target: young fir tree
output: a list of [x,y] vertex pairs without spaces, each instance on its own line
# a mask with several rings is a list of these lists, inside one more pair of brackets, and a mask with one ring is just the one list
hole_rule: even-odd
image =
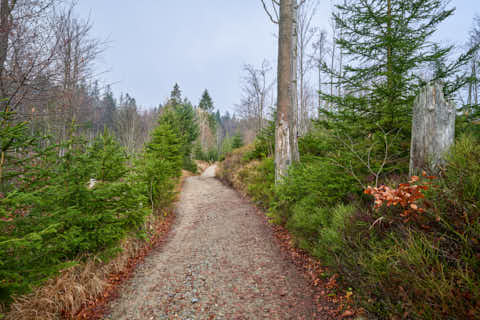
[[193,147],[193,143],[197,138],[199,134],[199,130],[198,125],[193,107],[186,99],[183,103],[175,105],[170,105],[166,107],[159,121],[160,125],[165,123],[171,126],[178,136],[181,143],[181,151],[183,159],[183,168],[187,170],[194,170],[194,166],[191,160],[191,156]]
[[212,98],[211,98],[207,89],[205,89],[202,95],[201,99],[199,103],[199,108],[208,112],[212,112],[214,107]]
[[431,36],[437,29],[438,25],[454,13],[454,9],[446,9],[447,0],[369,0],[365,1],[353,0],[337,6],[334,15],[335,22],[342,31],[341,36],[337,41],[344,58],[350,63],[345,64],[341,75],[324,65],[324,70],[334,75],[345,94],[341,96],[322,94],[332,108],[327,113],[334,122],[336,127],[341,126],[353,135],[363,135],[378,131],[381,127],[385,132],[400,129],[407,140],[410,130],[412,104],[420,86],[424,85],[426,79],[421,78],[421,73],[431,66],[441,66],[441,70],[430,70],[432,80],[446,80],[445,90],[449,95],[465,83],[465,77],[458,77],[452,82],[447,81],[457,75],[460,67],[468,61],[467,57],[470,53],[464,55],[451,64],[441,64],[453,50],[452,46],[442,48],[431,41]]
[[126,165],[127,157],[120,145],[105,127],[103,134],[95,139],[88,151],[92,160],[94,160],[94,178],[99,181],[108,182],[116,181],[125,175],[127,171]]
[[233,136],[232,145],[232,149],[236,149],[242,147],[244,144],[242,135],[239,133],[238,133]]
[[113,96],[110,86],[107,86],[107,88],[102,99],[102,106],[103,110],[102,121],[105,126],[110,130],[114,130],[114,121],[116,110],[116,102]]
[[144,155],[138,166],[138,180],[144,193],[148,198],[153,209],[158,208],[168,204],[174,198],[174,186],[181,173],[182,161],[183,155],[182,150],[182,142],[177,130],[168,122],[160,120],[159,124],[152,133],[150,142],[146,146]]
[[177,105],[181,103],[182,101],[182,94],[179,86],[176,82],[170,95],[170,98],[168,102],[169,105]]

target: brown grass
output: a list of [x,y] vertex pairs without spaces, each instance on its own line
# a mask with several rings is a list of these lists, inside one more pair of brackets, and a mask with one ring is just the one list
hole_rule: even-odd
[[236,149],[232,152],[217,166],[216,173],[216,177],[226,184],[231,186],[238,191],[244,195],[246,195],[247,187],[245,173],[254,167],[258,165],[258,161],[245,162],[244,155],[253,149],[253,145],[248,145],[241,148]]
[[[107,288],[112,288],[111,279],[112,275],[122,274],[131,265],[132,261],[151,247],[149,243],[132,235],[121,243],[121,253],[115,258],[107,262],[101,261],[97,256],[89,257],[83,262],[73,267],[64,270],[55,278],[49,280],[43,285],[27,295],[15,297],[9,311],[5,316],[4,320],[33,320],[76,319],[78,313],[88,305],[94,305],[96,301],[106,295]],[[150,215],[145,224],[145,229],[151,241],[158,237],[158,230],[165,230],[159,226],[165,223],[164,218],[167,211],[162,210],[162,212]],[[184,171],[176,190],[180,191],[185,179],[194,174]],[[117,285],[122,279],[116,279]],[[0,314],[4,311],[0,305]]]
[[211,164],[205,161],[197,160],[195,160],[196,165],[197,163],[197,169],[198,167],[199,174],[203,173],[210,165]]

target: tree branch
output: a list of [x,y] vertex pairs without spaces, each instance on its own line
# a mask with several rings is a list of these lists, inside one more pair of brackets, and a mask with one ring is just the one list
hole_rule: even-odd
[[[274,11],[277,16],[277,20],[275,20],[270,12],[267,7],[264,0],[261,0],[265,13],[266,12],[270,19],[274,24],[278,24],[278,18],[277,11],[275,9],[275,3],[274,6]],[[274,0],[271,1],[274,2]]]

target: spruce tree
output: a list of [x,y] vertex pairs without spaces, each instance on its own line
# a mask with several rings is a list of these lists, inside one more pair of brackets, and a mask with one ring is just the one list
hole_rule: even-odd
[[116,109],[116,102],[113,96],[110,86],[107,86],[107,88],[104,94],[102,101],[103,114],[102,121],[105,126],[110,130],[114,130],[114,121]]
[[465,83],[465,78],[459,77],[453,82],[447,81],[455,76],[462,64],[466,63],[466,54],[453,63],[438,63],[447,60],[447,56],[452,52],[453,46],[441,47],[430,40],[432,35],[436,31],[439,24],[454,13],[454,9],[446,9],[447,0],[352,0],[336,6],[334,17],[336,23],[342,31],[341,38],[337,40],[345,59],[349,61],[344,67],[341,75],[325,66],[323,70],[334,74],[346,95],[340,96],[322,95],[334,109],[327,113],[337,126],[342,126],[352,132],[352,128],[360,129],[355,133],[360,134],[375,132],[380,128],[387,132],[400,129],[405,136],[409,135],[411,108],[419,88],[425,84],[425,79],[420,77],[421,72],[433,65],[441,68],[432,72],[431,80],[441,79],[446,81],[445,90],[449,95]]
[[242,135],[239,133],[238,133],[233,136],[232,145],[232,149],[236,149],[242,147],[244,144]]
[[168,104],[171,105],[176,105],[181,104],[182,100],[182,94],[179,86],[178,83],[175,83],[172,92],[171,90],[170,98]]
[[212,98],[211,98],[207,89],[205,89],[202,95],[201,99],[199,103],[199,108],[208,112],[209,112],[213,111],[214,107]]

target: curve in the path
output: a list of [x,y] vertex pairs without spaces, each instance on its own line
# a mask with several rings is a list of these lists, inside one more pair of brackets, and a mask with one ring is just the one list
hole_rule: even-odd
[[168,241],[163,247],[152,253],[138,269],[132,279],[122,288],[120,297],[110,305],[112,312],[107,318],[116,320],[127,319],[306,319],[312,319],[312,293],[310,287],[300,272],[291,263],[286,260],[276,244],[269,227],[265,225],[253,206],[239,197],[236,192],[226,187],[214,178],[215,167],[211,166],[201,176],[191,177],[186,180],[177,207],[177,220]]

